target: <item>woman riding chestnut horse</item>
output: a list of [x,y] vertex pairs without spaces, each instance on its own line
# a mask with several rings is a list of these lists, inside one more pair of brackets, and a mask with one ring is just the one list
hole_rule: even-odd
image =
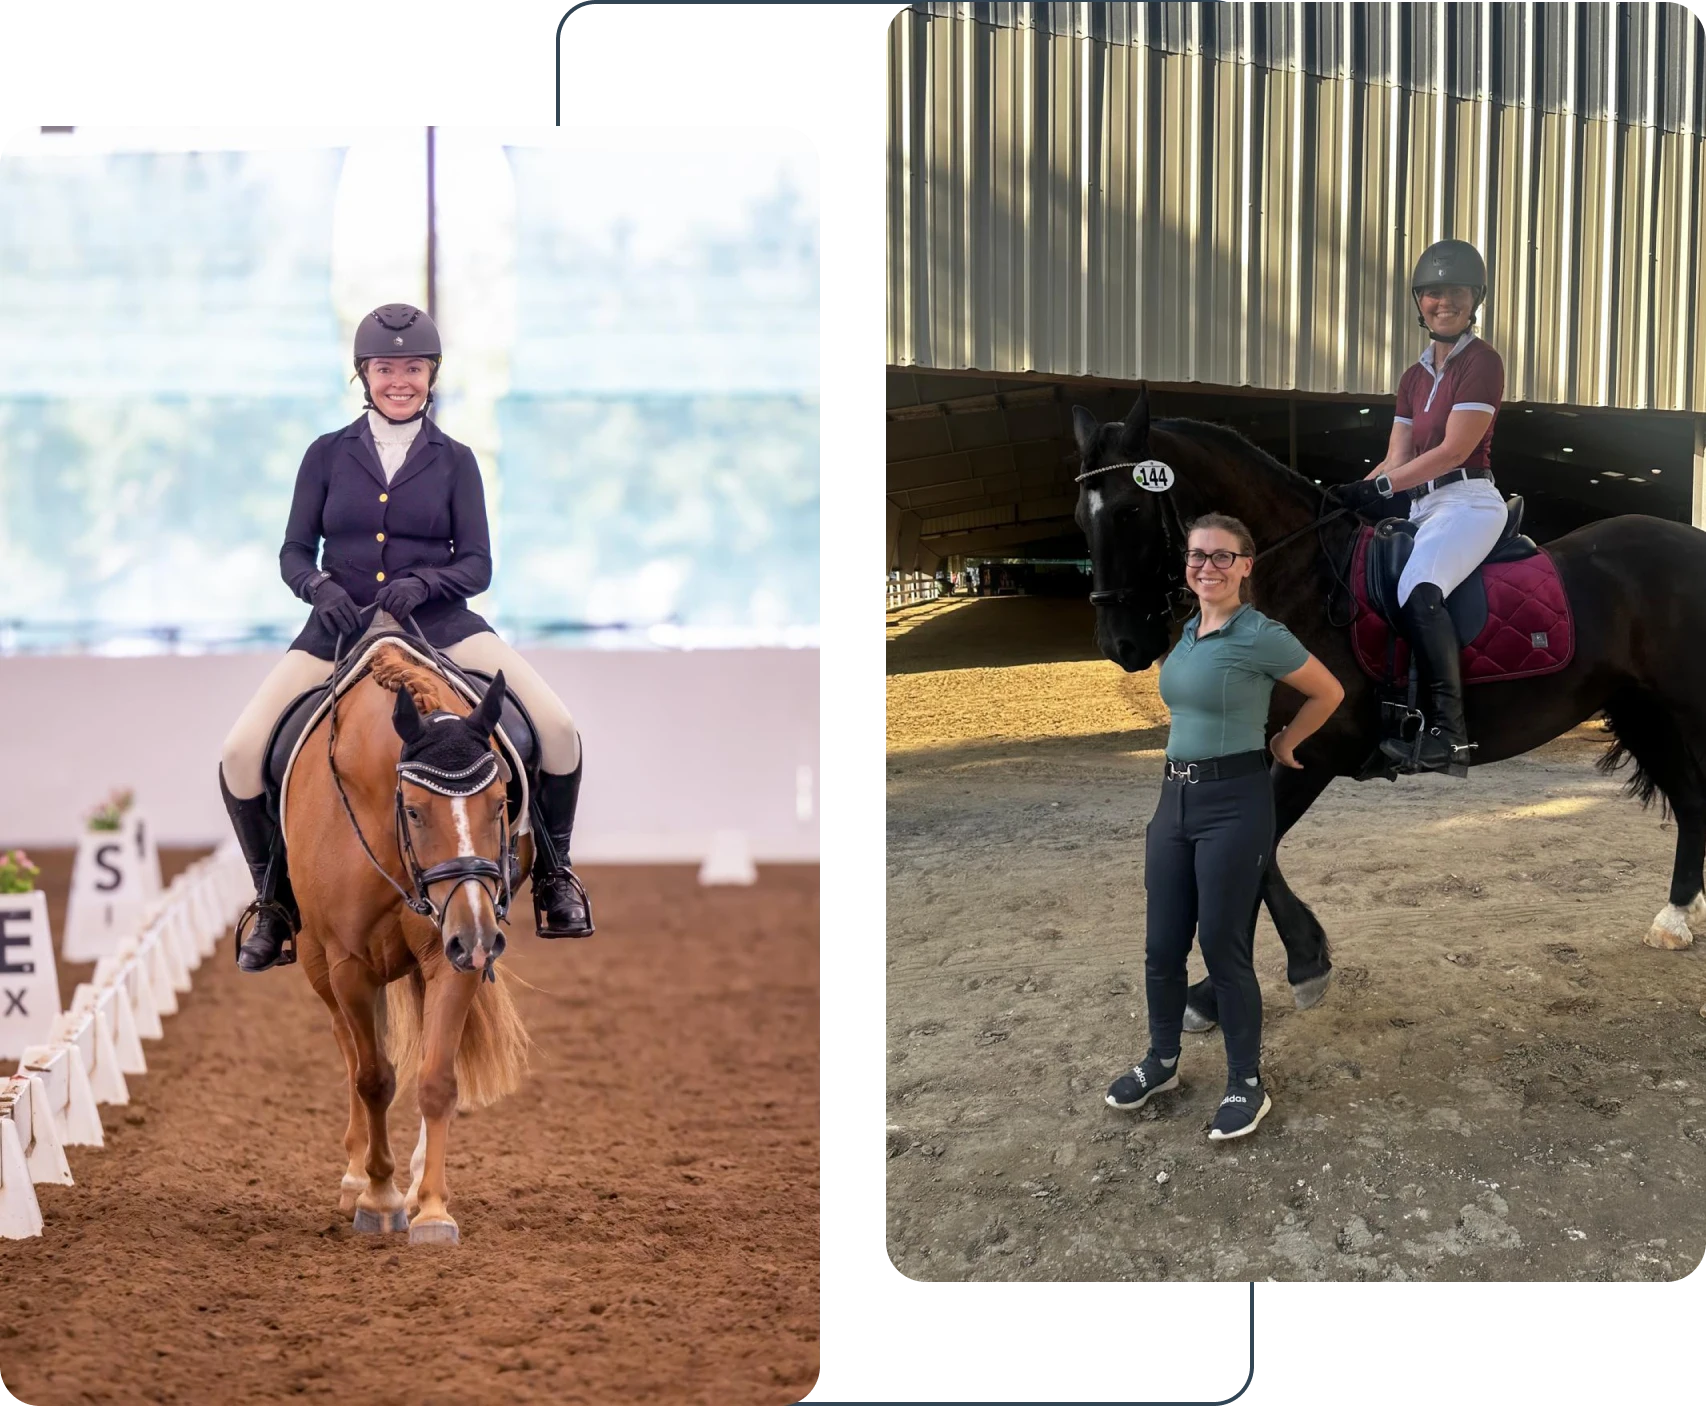
[[339,645],[355,638],[364,608],[376,607],[413,626],[458,666],[503,676],[531,717],[538,739],[540,772],[533,790],[542,824],[534,826],[533,896],[538,934],[545,938],[588,937],[594,930],[587,894],[570,864],[570,843],[581,776],[581,739],[570,712],[535,670],[465,603],[490,585],[492,567],[481,473],[471,449],[446,435],[428,415],[443,355],[438,330],[426,313],[407,304],[387,304],[362,319],[354,338],[354,367],[366,393],[366,412],[352,424],[313,441],[299,470],[280,559],[284,583],[313,609],[306,625],[239,716],[222,746],[220,790],[256,887],[257,899],[239,929],[238,966],[249,973],[295,961],[294,937],[301,924],[279,826],[263,792],[264,751],[276,720],[293,698],[330,678]]

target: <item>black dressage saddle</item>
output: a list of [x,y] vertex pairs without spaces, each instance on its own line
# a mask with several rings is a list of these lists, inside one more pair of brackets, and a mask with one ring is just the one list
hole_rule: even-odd
[[[344,661],[332,679],[298,695],[285,709],[273,727],[265,753],[264,783],[270,809],[275,818],[280,814],[279,800],[294,750],[305,730],[320,713],[334,684],[341,686],[366,667],[364,661],[376,644],[392,639],[419,656],[422,646],[411,636],[401,631],[383,631],[364,638],[360,650]],[[536,771],[538,752],[536,736],[530,717],[513,692],[506,692],[498,723],[529,773]],[[480,671],[461,669],[440,654],[441,671],[467,683],[480,699],[484,697],[493,677]],[[512,824],[519,818],[524,799],[521,778],[512,775],[506,780]]]
[[[1417,526],[1413,520],[1393,518],[1382,521],[1374,530],[1366,560],[1366,590],[1369,603],[1387,623],[1397,629],[1399,617],[1397,592],[1400,576],[1413,551]],[[1476,640],[1487,623],[1488,609],[1482,570],[1478,568],[1447,598],[1446,605],[1461,644]],[[1519,494],[1506,500],[1507,518],[1502,535],[1482,565],[1518,560],[1536,555],[1541,549],[1533,540],[1522,534],[1523,499]]]

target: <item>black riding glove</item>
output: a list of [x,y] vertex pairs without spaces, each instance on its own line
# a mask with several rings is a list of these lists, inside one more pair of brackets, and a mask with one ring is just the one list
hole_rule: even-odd
[[408,619],[419,606],[426,601],[430,593],[428,585],[417,577],[403,576],[386,582],[380,588],[376,597],[376,604],[399,621]]
[[1399,515],[1404,501],[1395,493],[1383,493],[1377,480],[1367,478],[1332,486],[1328,491],[1338,505],[1351,510],[1364,517],[1375,519]]
[[360,625],[358,609],[350,595],[329,576],[325,576],[311,589],[310,596],[314,616],[333,635],[353,635]]

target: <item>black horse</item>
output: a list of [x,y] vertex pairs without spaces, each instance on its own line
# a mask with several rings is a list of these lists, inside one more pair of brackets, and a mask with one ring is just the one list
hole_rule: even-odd
[[[1336,777],[1357,777],[1377,748],[1381,729],[1377,691],[1353,658],[1344,581],[1358,523],[1337,515],[1322,488],[1270,457],[1229,428],[1182,419],[1150,421],[1146,392],[1123,422],[1100,423],[1086,408],[1074,407],[1074,429],[1082,464],[1076,520],[1088,539],[1092,563],[1097,645],[1128,673],[1147,669],[1170,648],[1186,527],[1196,515],[1217,510],[1241,518],[1252,531],[1260,560],[1252,579],[1254,605],[1287,626],[1341,680],[1347,695],[1332,719],[1296,751],[1302,770],[1272,766],[1279,837],[1283,837]],[[1543,677],[1475,685],[1466,690],[1466,715],[1478,765],[1534,749],[1599,713],[1614,739],[1598,767],[1608,774],[1633,761],[1629,791],[1647,805],[1657,796],[1677,821],[1677,844],[1669,900],[1644,940],[1655,947],[1685,948],[1706,920],[1702,883],[1706,854],[1706,599],[1676,584],[1706,582],[1706,535],[1689,526],[1644,516],[1622,516],[1592,524],[1548,544],[1574,615],[1577,647],[1568,668]],[[1276,861],[1268,869],[1262,896],[1287,951],[1287,975],[1299,1010],[1323,998],[1332,972],[1326,933],[1312,911],[1289,889]],[[1132,472],[1095,470],[1151,460],[1170,466],[1171,488],[1138,487]],[[1191,989],[1187,1021],[1199,1030],[1217,1018],[1213,986],[1206,980]],[[1267,730],[1271,738],[1301,707],[1301,698],[1282,686],[1275,689]]]

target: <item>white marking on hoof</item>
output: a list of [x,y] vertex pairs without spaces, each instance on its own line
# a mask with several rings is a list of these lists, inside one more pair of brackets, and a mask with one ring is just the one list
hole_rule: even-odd
[[365,1234],[401,1232],[409,1228],[407,1216],[401,1208],[392,1211],[376,1212],[359,1207],[354,1213],[353,1228],[357,1233]]
[[1332,973],[1329,971],[1317,977],[1293,984],[1291,988],[1296,1009],[1300,1011],[1307,1010],[1320,1003],[1324,998],[1332,979]]
[[427,1244],[459,1244],[459,1228],[454,1220],[447,1218],[443,1220],[417,1220],[409,1226],[409,1241],[410,1245]]
[[1183,1019],[1183,1029],[1188,1032],[1201,1033],[1213,1030],[1218,1023],[1197,1012],[1194,1008],[1187,1004]]
[[342,1213],[349,1214],[355,1210],[358,1199],[369,1183],[366,1177],[346,1174],[341,1178],[340,1187],[339,1208]]
[[1663,950],[1681,950],[1690,947],[1693,942],[1693,935],[1688,923],[1685,910],[1673,904],[1660,911],[1643,941],[1646,945]]
[[1706,892],[1696,895],[1684,911],[1685,919],[1691,929],[1698,927],[1706,927]]

